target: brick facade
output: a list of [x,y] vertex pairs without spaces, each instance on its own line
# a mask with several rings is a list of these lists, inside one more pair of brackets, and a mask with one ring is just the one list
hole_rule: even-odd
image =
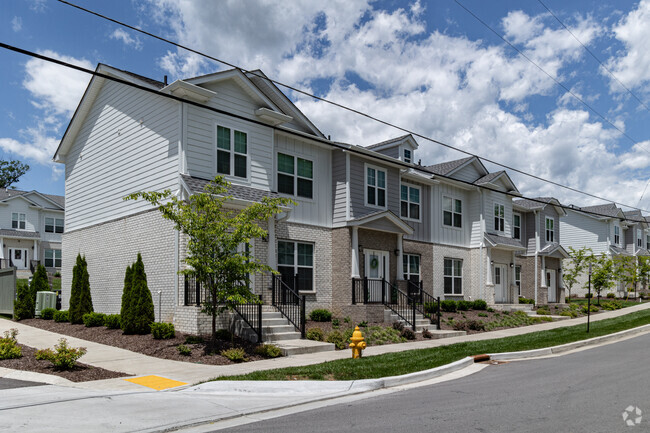
[[[531,257],[517,257],[517,264],[521,266],[521,296],[530,299],[535,299],[535,256]],[[565,291],[563,287],[561,276],[561,260],[557,258],[545,257],[546,270],[555,270],[556,286],[556,298],[559,303],[565,303]],[[548,289],[542,267],[542,259],[538,255],[537,260],[538,274],[537,299],[536,303],[539,305],[544,305],[548,303]]]

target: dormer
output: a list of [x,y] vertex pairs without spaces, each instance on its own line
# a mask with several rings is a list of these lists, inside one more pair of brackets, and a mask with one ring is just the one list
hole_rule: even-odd
[[365,148],[399,160],[406,163],[415,164],[416,160],[415,152],[418,148],[418,145],[412,135],[408,134],[400,137],[395,138],[368,146]]

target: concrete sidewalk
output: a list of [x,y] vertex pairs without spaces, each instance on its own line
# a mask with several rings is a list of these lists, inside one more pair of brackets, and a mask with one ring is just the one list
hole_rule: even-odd
[[[193,385],[220,376],[241,374],[270,369],[309,365],[350,357],[350,350],[314,353],[225,366],[215,366],[160,359],[109,346],[70,337],[66,337],[72,346],[85,346],[89,352],[80,360],[86,364],[136,376],[155,375]],[[548,322],[536,325],[449,338],[370,347],[364,351],[364,356],[369,356],[408,350],[436,347],[462,342],[489,340],[587,323],[585,317],[558,322]],[[77,383],[68,382],[59,378],[5,369],[0,369],[0,377],[37,381],[78,388],[106,391],[143,391],[149,389],[120,378],[89,382]],[[50,347],[57,343],[61,335],[8,320],[0,320],[0,333],[11,328],[19,329],[18,341],[22,344],[40,349]],[[637,311],[650,309],[650,302],[631,307],[597,314],[590,319],[594,322],[610,318],[617,317]]]

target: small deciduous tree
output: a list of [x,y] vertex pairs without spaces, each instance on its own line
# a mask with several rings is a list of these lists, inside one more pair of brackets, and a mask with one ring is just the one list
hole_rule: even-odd
[[125,334],[148,334],[150,331],[150,325],[155,321],[154,306],[150,290],[148,288],[146,275],[143,261],[140,253],[138,253],[137,260],[131,268],[131,279],[126,310],[121,317],[121,325]]
[[593,258],[592,251],[590,248],[583,247],[579,249],[569,248],[570,259],[568,261],[570,266],[564,267],[562,271],[562,277],[564,282],[564,286],[568,289],[569,294],[568,298],[570,301],[572,287],[578,282],[578,278],[583,272],[588,265],[589,261]]
[[138,192],[130,195],[124,199],[143,199],[158,207],[163,217],[173,222],[176,229],[188,236],[186,264],[190,267],[179,272],[189,276],[194,276],[206,289],[209,299],[202,304],[204,312],[212,316],[212,338],[216,340],[216,317],[226,309],[232,309],[235,304],[248,302],[259,302],[258,298],[252,294],[248,288],[251,275],[265,271],[275,272],[267,265],[260,262],[254,257],[236,252],[240,245],[250,244],[251,240],[264,237],[268,233],[258,224],[283,211],[282,207],[294,202],[286,198],[265,198],[240,210],[227,208],[227,201],[233,197],[227,194],[230,183],[218,175],[213,181],[206,185],[203,193],[193,195],[186,201],[179,199],[168,190],[163,192]]
[[598,301],[598,305],[600,305],[601,292],[614,286],[614,282],[613,278],[614,272],[614,265],[612,259],[609,258],[603,255],[593,259],[592,260],[593,265],[591,282],[595,291],[597,292]]
[[83,315],[93,311],[92,299],[90,290],[89,277],[87,269],[87,263],[84,257],[78,254],[76,264],[73,268],[73,275],[71,289],[69,312],[69,319],[71,323],[76,324],[83,323]]
[[644,278],[644,273],[647,275],[648,266],[647,261],[647,257],[623,256],[622,255],[614,258],[613,263],[613,277],[617,280],[623,283],[626,293],[626,298],[628,297],[630,291],[636,291],[638,282]]
[[14,160],[8,161],[0,160],[0,188],[9,188],[18,181],[20,177],[24,175],[29,169],[29,165],[21,163],[20,161]]

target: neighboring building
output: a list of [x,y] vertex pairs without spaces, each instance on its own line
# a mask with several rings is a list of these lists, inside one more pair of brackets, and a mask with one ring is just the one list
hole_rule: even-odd
[[516,269],[517,283],[519,290],[519,295],[534,300],[536,304],[559,303],[565,303],[565,293],[562,277],[562,261],[570,257],[561,244],[560,219],[566,216],[566,212],[555,198],[541,197],[532,200],[522,199],[513,201],[514,214],[513,212],[513,238],[521,240],[526,247],[526,251],[522,254]]
[[0,262],[3,268],[10,266],[16,267],[19,277],[27,277],[32,274],[37,264],[44,264],[51,275],[61,270],[62,253],[61,242],[65,226],[64,197],[54,195],[42,194],[36,191],[22,191],[10,189],[0,189]]

